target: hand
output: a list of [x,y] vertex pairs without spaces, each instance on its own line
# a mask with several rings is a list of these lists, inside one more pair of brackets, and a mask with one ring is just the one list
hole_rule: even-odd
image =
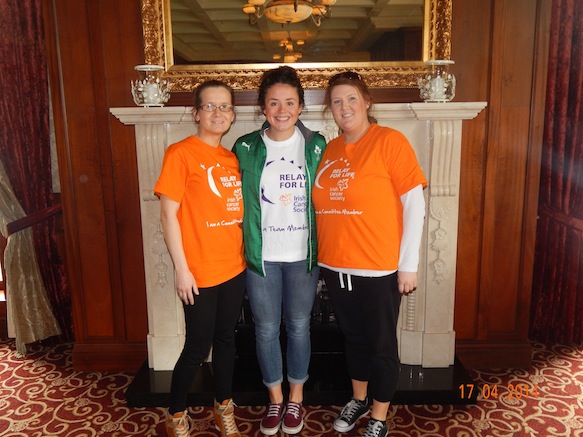
[[417,272],[411,272],[397,271],[397,279],[399,292],[403,295],[408,295],[414,291],[417,287]]
[[194,277],[191,272],[188,270],[182,273],[176,272],[176,287],[177,293],[180,298],[184,304],[189,305],[194,305],[195,302],[194,297],[195,295],[199,295],[199,291],[195,281]]

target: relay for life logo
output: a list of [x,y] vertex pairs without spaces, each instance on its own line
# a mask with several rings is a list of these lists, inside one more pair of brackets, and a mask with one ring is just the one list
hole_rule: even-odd
[[351,171],[350,164],[347,159],[343,158],[335,160],[327,160],[324,165],[317,174],[315,180],[315,187],[321,189],[327,189],[321,184],[320,180],[322,177],[330,179],[330,183],[325,183],[329,190],[329,195],[331,200],[340,201],[345,201],[344,191],[349,188],[350,181],[355,178],[355,172]]
[[281,159],[270,161],[266,163],[264,172],[271,175],[270,180],[276,180],[276,183],[265,184],[261,186],[261,195],[262,201],[268,204],[276,206],[293,208],[293,212],[300,213],[305,212],[307,204],[306,194],[306,176],[302,166],[296,165],[293,160],[289,161],[282,157]]
[[326,160],[323,167],[318,172],[314,181],[315,189],[321,189],[327,191],[330,201],[335,202],[343,202],[336,207],[330,207],[317,210],[316,214],[356,215],[364,213],[359,209],[342,208],[342,204],[346,201],[346,192],[355,178],[356,172],[352,170],[350,162],[345,157],[333,160]]
[[206,171],[208,184],[210,189],[217,197],[221,198],[226,202],[227,210],[235,212],[241,210],[240,202],[242,198],[242,182],[230,171],[218,163],[208,168],[201,164],[201,168]]

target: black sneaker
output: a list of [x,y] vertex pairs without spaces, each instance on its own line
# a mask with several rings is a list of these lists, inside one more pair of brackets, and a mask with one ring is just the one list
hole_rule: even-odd
[[385,421],[378,420],[374,419],[370,419],[367,427],[362,437],[388,437],[388,428]]
[[334,422],[334,428],[337,432],[344,433],[353,429],[358,419],[367,415],[369,411],[368,398],[363,401],[357,399],[353,397],[343,408],[338,418]]

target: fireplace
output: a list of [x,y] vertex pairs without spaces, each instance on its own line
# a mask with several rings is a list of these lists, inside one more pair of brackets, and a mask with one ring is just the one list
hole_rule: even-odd
[[[462,121],[475,118],[486,106],[486,102],[451,102],[443,103],[375,104],[373,113],[379,123],[403,132],[413,146],[420,164],[429,182],[429,186],[425,191],[427,208],[426,221],[422,242],[417,291],[403,298],[399,323],[399,353],[402,364],[417,365],[427,368],[444,368],[454,364],[455,352],[454,309]],[[124,124],[135,126],[138,167],[149,330],[147,342],[149,367],[154,370],[172,370],[184,343],[184,321],[181,303],[174,289],[173,265],[164,242],[159,216],[159,201],[152,191],[161,169],[164,152],[167,146],[196,132],[190,107],[137,108],[111,108],[111,113]],[[255,106],[237,107],[237,120],[223,140],[224,147],[230,147],[238,137],[260,127],[264,119]],[[319,131],[329,140],[337,135],[337,128],[330,114],[324,114],[321,106],[307,106],[300,118],[309,128]]]

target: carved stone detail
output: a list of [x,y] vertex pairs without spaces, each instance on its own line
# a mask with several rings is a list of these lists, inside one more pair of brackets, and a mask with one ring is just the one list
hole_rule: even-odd
[[454,208],[454,200],[450,197],[432,197],[430,200],[429,211],[431,217],[437,221],[438,227],[430,233],[432,241],[429,246],[435,252],[437,256],[431,264],[433,271],[433,281],[440,285],[445,279],[447,272],[448,264],[445,257],[441,256],[450,249],[450,240],[447,230],[442,227],[442,222],[448,220],[450,213]]
[[[167,145],[166,131],[164,125],[147,124],[137,127],[142,131],[142,152],[138,156],[138,168],[141,196],[144,201],[157,201],[158,197],[154,193],[153,189],[158,178],[162,163],[165,149]],[[164,147],[160,148],[161,143]]]
[[458,163],[454,158],[455,147],[454,140],[454,125],[452,120],[446,120],[442,121],[433,121],[433,144],[434,144],[432,172],[432,179],[430,187],[432,196],[456,196],[459,191],[457,180],[459,179],[459,170],[455,170]]
[[415,291],[406,297],[406,313],[404,327],[403,329],[409,331],[415,331],[416,321],[416,306],[417,296]]
[[157,255],[159,259],[155,266],[156,271],[158,275],[158,279],[156,284],[162,288],[168,283],[168,273],[169,267],[164,259],[168,252],[161,226],[161,224],[158,220],[158,229],[153,235],[153,243],[151,249],[153,254]]
[[328,122],[323,125],[323,127],[319,132],[325,137],[327,142],[335,138],[339,135],[339,130],[337,126],[334,122]]

